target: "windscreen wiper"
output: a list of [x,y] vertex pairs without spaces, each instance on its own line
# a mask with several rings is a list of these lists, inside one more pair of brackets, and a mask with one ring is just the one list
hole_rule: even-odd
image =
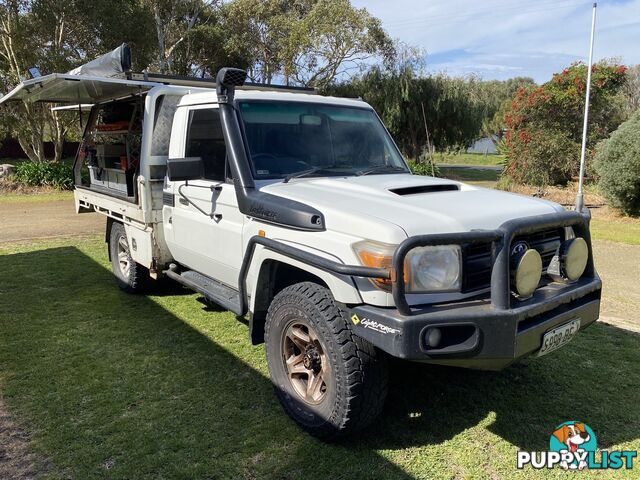
[[379,171],[386,170],[401,171],[406,172],[406,169],[402,167],[391,165],[381,165],[374,167],[364,170],[358,171],[355,176],[362,176]]
[[293,173],[288,175],[284,178],[283,183],[288,183],[290,180],[310,175],[317,172],[324,171],[334,171],[338,168],[331,166],[326,167],[322,166],[318,166],[309,169]]

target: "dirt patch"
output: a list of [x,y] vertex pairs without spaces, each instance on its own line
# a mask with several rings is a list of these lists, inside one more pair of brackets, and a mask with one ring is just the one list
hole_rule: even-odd
[[601,321],[613,324],[624,329],[640,332],[640,272],[637,268],[640,264],[640,246],[607,241],[594,241],[594,256],[597,270],[603,280],[603,292],[601,310]]
[[66,200],[41,201],[18,201],[7,203],[0,203],[0,243],[7,242],[18,242],[28,240],[85,235],[91,235],[104,232],[106,218],[101,214],[92,213],[77,215],[72,201]]
[[49,462],[34,453],[30,449],[30,440],[29,435],[16,424],[13,419],[4,402],[0,398],[0,478],[4,479],[21,480],[27,480],[39,478],[49,472],[50,469]]
[[[524,185],[514,185],[509,186],[508,191],[525,195],[529,195],[559,203],[566,206],[570,206],[575,204],[577,186],[570,186],[565,188],[557,187],[539,187]],[[602,207],[607,203],[603,196],[593,192],[584,192],[584,203],[590,207]]]

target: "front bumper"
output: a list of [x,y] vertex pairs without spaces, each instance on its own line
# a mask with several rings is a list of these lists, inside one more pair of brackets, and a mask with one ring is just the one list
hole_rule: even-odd
[[[598,319],[600,304],[601,280],[596,277],[566,286],[551,284],[538,290],[532,298],[511,309],[503,310],[494,308],[488,300],[478,300],[461,303],[436,305],[416,310],[413,315],[404,316],[397,309],[362,305],[347,309],[355,333],[391,355],[402,359],[470,368],[498,370],[539,350],[544,333],[573,319],[581,319],[581,331]],[[432,327],[438,327],[443,336],[438,349],[428,346],[427,337]]]
[[[399,246],[394,255],[392,289],[396,308],[386,308],[367,305],[354,306],[348,309],[355,333],[390,354],[399,358],[465,367],[497,370],[540,349],[543,335],[550,329],[574,319],[580,319],[581,330],[597,320],[600,306],[601,282],[594,269],[588,224],[589,217],[576,212],[559,213],[519,219],[506,222],[496,230],[418,236],[409,238]],[[418,307],[408,305],[406,297],[404,278],[405,255],[415,247],[477,242],[491,242],[493,255],[490,298]],[[511,294],[510,275],[510,249],[515,237],[546,229],[571,226],[576,235],[585,238],[589,249],[588,263],[581,279],[573,284],[550,283],[537,289],[533,297],[525,301],[515,300]],[[438,328],[439,342],[429,342],[434,326]]]

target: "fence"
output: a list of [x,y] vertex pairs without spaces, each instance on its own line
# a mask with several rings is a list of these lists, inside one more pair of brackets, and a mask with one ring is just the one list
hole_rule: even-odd
[[[23,159],[27,157],[17,140],[13,139],[0,140],[0,158],[17,159]],[[63,158],[75,157],[79,146],[79,142],[65,142],[63,149]],[[44,142],[45,157],[52,160],[54,156],[54,144],[51,142]]]

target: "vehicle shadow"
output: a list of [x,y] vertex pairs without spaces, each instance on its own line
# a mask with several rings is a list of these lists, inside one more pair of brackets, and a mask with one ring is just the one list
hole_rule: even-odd
[[586,330],[569,345],[542,358],[527,359],[500,372],[485,372],[394,361],[392,369],[392,384],[382,420],[369,434],[369,445],[375,448],[395,448],[440,443],[481,422],[491,414],[496,417],[487,429],[522,450],[539,451],[548,448],[549,437],[556,425],[570,419],[588,423],[596,433],[599,447],[603,449],[640,438],[640,421],[637,415],[637,407],[640,403],[640,335],[612,326],[597,323]]
[[383,415],[373,428],[337,444],[324,444],[299,430],[279,406],[267,376],[262,347],[252,347],[247,340],[247,328],[229,312],[216,312],[197,304],[198,295],[184,295],[182,289],[150,296],[125,295],[116,288],[103,256],[94,259],[72,246],[0,256],[0,394],[33,433],[36,447],[47,455],[61,476],[73,478],[303,478],[413,478],[378,452],[440,444],[494,416],[487,430],[523,450],[544,450],[554,425],[569,419],[583,420],[595,430],[601,448],[640,438],[640,425],[635,413],[640,400],[640,338],[614,327],[596,324],[562,351],[494,373],[468,371],[393,361],[391,390]]
[[[412,478],[372,450],[364,452],[355,463],[344,446],[324,444],[300,431],[281,409],[266,373],[263,348],[250,346],[246,327],[229,312],[219,313],[195,301],[199,296],[163,285],[157,295],[128,295],[117,290],[103,253],[95,260],[72,246],[0,256],[0,394],[20,422],[32,435],[34,448],[49,459],[54,478],[293,478],[315,474],[320,478],[337,477],[351,471],[349,478],[366,478],[372,471],[389,478]],[[316,453],[325,460],[319,462],[308,462]]]

